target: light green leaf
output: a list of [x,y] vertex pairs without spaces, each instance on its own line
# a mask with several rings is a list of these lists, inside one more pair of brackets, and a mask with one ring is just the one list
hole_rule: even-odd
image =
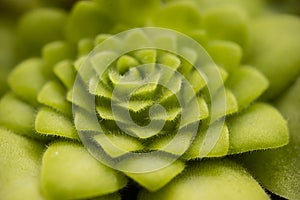
[[39,93],[38,96],[38,100],[40,103],[50,107],[68,116],[72,116],[72,105],[66,100],[66,96],[65,95],[66,91],[64,87],[59,83],[56,81],[48,81],[50,82],[46,83]]
[[60,62],[55,65],[53,70],[55,75],[57,76],[64,85],[66,87],[69,89],[71,89],[74,83],[75,78],[76,74],[76,72],[73,66],[71,61],[67,60],[65,60]]
[[159,7],[161,2],[158,0],[145,0],[142,2],[139,0],[127,0],[126,2],[122,0],[118,0],[118,6],[119,10],[118,11],[119,15],[117,15],[118,19],[132,25],[139,26],[144,24],[147,19],[155,13],[155,12]]
[[88,38],[82,38],[84,39],[80,39],[78,43],[78,55],[79,57],[82,56],[89,54],[93,49],[94,47],[94,41],[92,39]]
[[156,192],[152,192],[142,191],[139,196],[138,200],[180,200],[184,199],[195,200],[203,199],[208,200],[218,200],[222,199],[239,200],[270,200],[268,196],[256,181],[247,173],[245,169],[233,162],[226,160],[214,160],[210,161],[205,161],[192,163],[183,173],[174,179],[166,186]]
[[199,11],[194,3],[190,1],[186,2],[182,2],[178,1],[179,2],[173,2],[168,4],[164,6],[153,16],[149,25],[161,27],[168,28],[182,32],[190,32],[201,28],[202,17],[199,12]]
[[136,60],[136,59],[132,57],[127,55],[122,55],[124,56],[121,56],[118,60],[116,65],[118,73],[121,74],[123,74],[127,72],[130,68],[135,67],[140,63]]
[[268,90],[264,95],[267,100],[275,97],[285,90],[296,78],[300,74],[300,70],[299,66],[300,62],[300,58],[298,52],[300,52],[300,20],[298,16],[280,15],[272,15],[270,16],[262,17],[255,20],[250,24],[250,36],[249,51],[247,57],[247,62],[260,70],[268,79],[270,83],[270,86]]
[[299,109],[300,103],[300,78],[294,85],[276,101],[276,105],[288,122],[288,126],[290,131],[290,141],[288,145],[281,148],[263,151],[255,152],[245,155],[241,159],[245,165],[251,172],[262,184],[265,188],[278,195],[291,200],[298,200],[300,196],[300,137],[299,133],[300,127],[299,121],[300,117]]
[[[216,124],[211,124],[210,127],[200,126],[199,130],[196,136],[188,150],[184,155],[183,158],[187,159],[191,159],[207,157],[219,157],[227,155],[229,147],[229,132],[227,127],[225,123],[223,126],[220,122],[216,122]],[[211,143],[208,141],[211,141],[217,136],[215,145],[212,146],[212,149],[205,149],[207,145],[206,143]],[[210,148],[209,146],[206,148]]]
[[78,135],[76,131],[72,121],[68,118],[62,114],[55,111],[55,110],[46,107],[42,107],[38,112],[35,121],[35,128],[38,133],[47,135],[58,136],[74,139],[78,139]]
[[137,58],[141,63],[146,64],[156,63],[156,61],[157,51],[153,49],[141,49],[143,50],[138,50],[133,53],[135,58]]
[[50,199],[72,199],[89,198],[108,194],[117,191],[126,185],[127,181],[125,177],[121,174],[95,160],[84,147],[76,143],[64,142],[57,142],[50,145],[43,157],[41,175],[41,182],[42,190],[46,197]]
[[0,129],[0,186],[0,195],[2,200],[21,200],[25,199],[36,200],[45,200],[40,193],[39,186],[39,180],[38,180],[40,169],[42,154],[44,150],[43,145],[35,141],[25,137],[15,134],[12,132],[2,129]]
[[125,154],[129,152],[134,151],[142,150],[144,147],[141,142],[137,139],[128,135],[123,134],[125,133],[117,134],[110,133],[108,134],[98,134],[93,138],[95,139],[97,143],[99,143],[106,153],[110,155],[112,157],[117,157]]
[[43,71],[47,76],[52,75],[53,71],[54,65],[63,60],[70,59],[72,59],[73,58],[75,53],[74,48],[73,46],[65,42],[60,41],[56,41],[48,44],[43,47],[42,52],[42,57],[44,61],[44,66]]
[[170,53],[167,53],[163,52],[165,53],[161,53],[158,55],[157,62],[158,64],[162,64],[163,66],[172,68],[173,70],[177,70],[177,68],[179,68],[181,64],[181,60],[175,55]]
[[91,78],[89,82],[89,92],[94,95],[102,97],[109,99],[113,98],[112,97],[112,89],[102,81],[98,80],[100,79],[96,77],[92,78]]
[[14,94],[10,93],[9,93],[2,97],[0,101],[0,125],[3,126],[20,134],[24,134],[28,136],[38,136],[32,132],[34,132],[35,108],[21,100],[17,98]]
[[142,49],[143,47],[147,47],[151,44],[150,40],[143,30],[136,29],[138,30],[132,31],[127,33],[122,46],[122,49],[124,52],[131,51],[134,49]]
[[82,38],[94,38],[97,34],[102,33],[107,33],[112,27],[112,20],[108,17],[106,15],[96,3],[87,1],[83,1],[76,4],[72,10],[68,19],[65,30],[65,34],[68,40],[74,42],[78,42]]
[[22,17],[17,28],[17,53],[20,58],[26,58],[40,55],[40,51],[43,46],[48,43],[54,41],[59,40],[64,38],[63,30],[66,22],[67,16],[66,12],[62,10],[53,8],[38,8],[40,9],[35,9],[29,12]]
[[226,83],[226,86],[229,88],[236,98],[238,105],[240,110],[246,107],[252,102],[262,95],[264,91],[268,88],[269,84],[268,80],[265,78],[266,77],[254,68],[247,66],[245,66],[240,68],[233,72]]
[[41,59],[29,59],[16,66],[14,69],[10,74],[8,78],[8,81],[9,85],[14,92],[23,99],[31,103],[31,104],[38,105],[37,101],[36,96],[37,98],[38,93],[43,86],[46,81],[46,80],[42,72],[43,62]]
[[218,90],[216,94],[212,97],[213,103],[213,104],[211,107],[211,120],[214,121],[223,117],[227,115],[230,115],[237,112],[238,110],[238,105],[236,97],[233,94],[229,89],[225,89],[221,88],[222,89]]
[[289,139],[287,123],[278,111],[270,105],[261,103],[258,103],[253,105],[247,109],[233,117],[228,120],[229,135],[230,141],[230,148],[229,152],[232,154],[245,152],[254,150],[274,148],[283,146],[287,144]]
[[204,27],[207,32],[207,35],[212,39],[228,40],[235,42],[243,47],[247,46],[248,40],[248,29],[247,24],[248,22],[246,13],[238,7],[231,6],[223,7],[217,7],[209,9],[204,15],[203,19]]
[[184,154],[186,150],[190,147],[193,137],[193,132],[189,130],[185,130],[184,128],[182,129],[176,130],[159,135],[156,136],[158,137],[151,138],[151,140],[147,147],[148,149],[153,150],[158,150],[170,153],[171,154],[180,156]]
[[[158,190],[163,187],[181,172],[182,172],[185,166],[183,162],[179,160],[177,160],[168,166],[161,169],[159,169],[155,171],[142,173],[133,173],[125,172],[125,174],[150,191],[154,191]],[[146,159],[141,159],[142,161],[143,162],[139,162],[139,169],[143,169],[143,167],[147,165],[151,165],[153,166],[159,159],[148,158],[148,160]]]
[[208,46],[207,50],[210,56],[211,56],[215,63],[225,69],[226,71],[231,72],[235,70],[238,66],[242,57],[242,51],[241,47],[237,44],[233,42],[229,41],[213,41],[208,44]]
[[206,84],[206,81],[203,75],[198,72],[197,70],[194,70],[189,73],[189,75],[188,80],[193,88],[195,92],[199,92],[202,88],[203,89]]

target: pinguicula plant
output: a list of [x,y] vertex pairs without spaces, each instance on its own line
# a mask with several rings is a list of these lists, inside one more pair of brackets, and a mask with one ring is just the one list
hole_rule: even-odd
[[0,100],[0,196],[4,200],[30,199],[34,200],[53,199],[87,199],[108,200],[121,199],[160,200],[205,199],[209,200],[268,199],[280,197],[295,200],[300,198],[300,174],[299,101],[300,83],[298,79],[300,72],[300,20],[297,16],[275,13],[264,1],[212,0],[175,0],[171,1],[149,0],[96,0],[92,1],[77,1],[70,13],[52,8],[34,10],[24,16],[19,23],[16,36],[17,46],[16,58],[23,59],[6,77],[9,88]]

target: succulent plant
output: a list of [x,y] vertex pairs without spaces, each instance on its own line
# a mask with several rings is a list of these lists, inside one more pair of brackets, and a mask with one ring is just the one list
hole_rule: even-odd
[[[116,0],[112,1],[97,0],[77,2],[70,12],[53,9],[34,10],[21,19],[16,37],[20,48],[18,55],[25,59],[16,66],[6,78],[10,89],[0,100],[0,184],[0,195],[2,199],[117,199],[126,198],[174,200],[189,199],[271,199],[265,190],[288,199],[299,199],[300,193],[299,125],[297,109],[299,105],[299,80],[295,82],[300,72],[300,60],[297,53],[300,49],[300,17],[273,13],[268,15],[263,1],[212,0],[169,1],[147,0]],[[138,190],[138,197],[130,193]]]

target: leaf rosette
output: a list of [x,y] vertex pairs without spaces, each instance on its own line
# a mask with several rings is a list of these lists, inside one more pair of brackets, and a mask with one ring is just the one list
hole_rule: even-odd
[[[109,38],[97,46],[80,65],[72,93],[73,109],[76,127],[84,144],[91,150],[97,158],[110,166],[119,170],[134,173],[150,172],[166,167],[179,159],[186,151],[196,136],[200,122],[209,126],[213,122],[218,121],[215,131],[221,133],[224,121],[222,117],[226,115],[225,106],[225,91],[223,85],[222,70],[217,67],[203,48],[195,41],[181,34],[166,29],[152,28],[130,30]],[[214,141],[206,148],[212,148],[218,140],[221,134],[217,134]],[[82,102],[82,97],[85,92],[86,99]],[[143,166],[134,163],[143,161]],[[115,159],[106,159],[110,157]]]
[[[283,91],[276,84],[289,84],[297,74],[293,58],[285,66],[289,66],[286,71],[294,77],[280,76],[278,63],[272,62],[276,69],[269,67],[269,57],[272,61],[274,56],[263,56],[261,60],[256,54],[269,53],[257,51],[267,49],[263,45],[273,50],[273,39],[263,27],[273,21],[268,19],[252,27],[252,38],[248,58],[243,57],[247,50],[248,35],[246,9],[238,6],[209,6],[209,2],[203,1],[204,11],[200,13],[195,1],[177,1],[165,3],[160,7],[159,1],[147,1],[151,8],[143,5],[150,13],[139,10],[143,15],[142,19],[126,18],[128,10],[137,8],[128,5],[136,4],[136,0],[106,5],[106,1],[98,0],[94,2],[82,1],[75,5],[66,23],[65,41],[51,42],[44,46],[40,57],[27,59],[14,68],[7,79],[11,90],[4,95],[0,102],[0,116],[2,152],[9,147],[13,160],[5,156],[0,160],[10,164],[1,166],[7,175],[3,176],[7,185],[0,193],[3,197],[21,180],[29,176],[25,171],[31,171],[28,187],[35,187],[41,183],[42,194],[28,192],[28,199],[44,199],[80,199],[98,197],[102,199],[119,199],[119,195],[114,193],[127,185],[127,176],[148,190],[140,193],[139,199],[170,199],[190,197],[196,199],[201,195],[208,199],[218,199],[226,195],[239,199],[256,194],[257,199],[268,199],[266,193],[244,168],[229,159],[208,159],[240,153],[242,158],[249,158],[242,153],[251,151],[249,160],[241,159],[261,179],[266,182],[265,186],[275,191],[277,186],[260,177],[266,167],[257,162],[263,158],[250,157],[260,151],[285,146],[289,140],[287,124],[279,112],[271,105],[262,102],[262,95],[266,95],[263,99],[268,99]],[[96,35],[102,32],[114,33],[140,24],[171,28],[185,33],[191,37],[167,29],[157,28],[142,28],[129,30],[116,35],[104,34]],[[15,172],[8,165],[16,165],[19,155],[24,155],[23,166],[18,168],[21,179],[14,179]],[[105,13],[101,7],[111,6],[115,9],[124,10],[121,16],[113,16],[114,12]],[[227,187],[242,193],[225,189],[217,193],[213,192],[226,182],[232,182]],[[35,41],[42,38],[32,37],[32,30],[24,27],[23,34]],[[289,43],[282,40],[288,50],[295,43],[293,37]],[[42,18],[34,17],[27,22],[32,25],[31,20],[41,19],[41,24],[46,25]],[[66,17],[57,19],[58,24],[63,25]],[[247,60],[242,63],[252,63],[254,67],[241,64],[242,58]],[[169,20],[175,13],[179,14],[177,20]],[[145,22],[153,10],[157,14]],[[279,78],[272,78],[273,71]],[[282,51],[278,50],[275,55],[281,55]],[[21,46],[28,41],[22,40]],[[36,179],[40,174],[40,183]],[[191,25],[190,20],[197,22]],[[272,90],[271,94],[263,94]],[[288,28],[295,27],[293,23]],[[26,52],[29,47],[22,49]]]

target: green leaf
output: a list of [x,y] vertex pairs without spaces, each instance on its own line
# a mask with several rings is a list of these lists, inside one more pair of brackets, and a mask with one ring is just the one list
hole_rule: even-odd
[[56,41],[56,42],[49,43],[43,47],[42,52],[42,57],[44,61],[44,67],[43,72],[49,76],[50,75],[52,75],[53,71],[54,65],[63,60],[70,59],[72,59],[73,58],[75,53],[74,48],[73,46],[65,42],[60,41]]
[[[186,159],[191,159],[207,157],[220,157],[226,155],[227,155],[229,147],[229,132],[227,127],[225,123],[223,126],[220,122],[214,122],[216,123],[210,125],[209,127],[201,126],[200,127],[198,132],[193,142],[183,157]],[[212,147],[208,146],[211,142],[208,141],[212,141],[214,144],[213,140],[216,139],[216,143]]]
[[83,1],[76,4],[72,10],[66,24],[65,34],[68,40],[72,42],[78,42],[82,38],[94,38],[97,34],[102,33],[107,33],[112,27],[112,23],[110,18],[106,16],[100,7],[96,3],[92,2]]
[[154,43],[156,48],[157,47],[158,49],[167,50],[172,52],[176,52],[177,48],[177,42],[175,37],[173,36],[165,35],[161,35],[156,38],[155,37]]
[[77,199],[84,198],[84,199],[108,194],[117,191],[126,185],[127,181],[125,177],[121,174],[95,160],[84,147],[76,143],[64,142],[57,142],[50,145],[43,157],[41,175],[41,182],[42,190],[46,197],[50,199]]
[[146,64],[156,63],[157,51],[153,49],[141,49],[143,50],[138,50],[133,53],[135,58],[137,58],[141,63]]
[[15,38],[15,32],[12,27],[8,24],[2,22],[2,19],[0,22],[0,45],[1,43],[0,50],[0,95],[4,94],[8,87],[6,79],[12,66],[14,65],[16,61],[15,54],[15,44],[14,46]]
[[230,72],[234,71],[238,67],[242,57],[242,51],[241,47],[237,44],[233,42],[229,41],[213,41],[208,44],[208,46],[207,50],[210,56],[211,56],[215,63],[223,68],[227,71]]
[[[158,190],[163,187],[181,172],[182,172],[185,166],[183,162],[179,160],[177,160],[171,164],[161,169],[159,169],[154,171],[142,173],[137,173],[125,172],[125,174],[150,191],[154,191]],[[142,168],[148,165],[152,166],[156,166],[155,165],[156,162],[160,162],[160,158],[155,159],[153,158],[145,157],[145,159],[141,158],[136,158],[141,160],[137,163],[135,164],[139,164],[139,169],[144,169]]]
[[122,47],[122,51],[125,52],[131,51],[134,49],[140,49],[144,47],[147,47],[152,44],[151,43],[148,37],[143,30],[138,30],[140,29],[133,31],[127,33],[125,39],[124,39]]
[[214,121],[223,117],[227,115],[230,115],[237,112],[239,108],[238,107],[237,99],[236,98],[230,90],[221,88],[222,89],[218,90],[216,94],[212,97],[213,103],[213,104],[211,108],[211,120]]
[[106,98],[107,99],[111,99],[112,97],[112,92],[113,92],[111,88],[102,81],[99,81],[99,78],[95,77],[93,78],[91,78],[89,82],[89,92],[94,95]]
[[121,56],[118,60],[116,65],[118,73],[121,74],[125,74],[130,68],[135,67],[140,63],[136,60],[136,59],[132,57],[127,55],[122,55],[124,56]]
[[268,196],[256,181],[247,173],[245,169],[233,162],[226,160],[213,160],[209,161],[204,161],[192,163],[185,171],[174,179],[166,186],[156,192],[152,192],[142,191],[139,196],[138,200],[151,200],[155,199],[172,200],[180,200],[184,199],[195,200],[203,199],[212,200],[228,199],[233,200],[269,200]]
[[246,13],[238,7],[231,6],[223,7],[217,7],[209,9],[204,15],[203,19],[204,27],[207,32],[207,35],[212,39],[227,40],[235,42],[243,47],[247,46],[248,40],[248,29],[247,24],[248,22]]
[[300,103],[300,78],[294,85],[276,101],[276,106],[287,120],[290,133],[290,141],[288,145],[281,148],[263,151],[255,152],[246,155],[240,158],[242,161],[251,172],[262,184],[265,188],[278,195],[291,200],[298,200],[300,195],[300,137],[299,133],[300,127],[299,121],[300,117],[299,109]]
[[98,120],[94,114],[93,116],[93,113],[86,112],[84,109],[77,108],[73,110],[74,118],[74,123],[76,126],[76,130],[82,132],[82,131],[86,131],[99,132],[100,126]]
[[198,7],[204,11],[218,7],[218,8],[227,7],[234,7],[246,13],[250,16],[252,17],[256,17],[261,15],[264,10],[265,12],[265,7],[266,2],[259,0],[242,0],[244,1],[238,0],[225,0],[227,1],[221,0],[193,0],[197,3]]
[[171,131],[164,134],[158,135],[156,136],[158,137],[151,138],[150,142],[147,146],[148,149],[153,150],[158,150],[170,153],[171,154],[180,156],[185,153],[186,149],[187,151],[188,149],[191,144],[193,137],[193,132],[189,130],[185,130],[183,127],[182,129]]
[[35,141],[25,137],[15,134],[12,132],[2,129],[0,129],[0,170],[1,174],[0,179],[0,195],[2,200],[21,200],[25,199],[38,200],[45,200],[40,193],[39,182],[39,176],[42,154],[44,150],[43,145]]
[[177,70],[177,68],[179,68],[181,64],[181,60],[175,55],[170,53],[167,53],[163,52],[165,53],[160,53],[157,59],[157,62],[158,64],[162,64],[164,66],[169,67],[175,70]]
[[202,88],[203,89],[206,84],[206,81],[202,74],[201,74],[196,70],[192,70],[189,74],[188,80],[193,88],[195,92],[199,92]]
[[116,0],[115,3],[119,12],[117,13],[112,13],[110,14],[116,15],[116,19],[118,22],[122,22],[133,26],[143,26],[148,18],[153,15],[160,5],[160,1],[158,0],[143,0],[142,2],[139,0],[129,0],[125,1],[121,0]]
[[55,75],[57,76],[64,85],[66,88],[71,89],[74,83],[75,78],[76,74],[76,72],[73,66],[71,61],[67,60],[65,60],[60,62],[55,65],[53,70]]
[[78,43],[78,55],[79,57],[82,56],[89,54],[93,49],[94,47],[94,41],[92,39],[88,38],[82,38],[84,39],[80,39]]
[[48,43],[54,41],[58,40],[63,39],[63,32],[67,17],[65,12],[63,10],[52,8],[38,8],[40,9],[35,9],[28,13],[22,17],[17,28],[17,51],[19,58],[25,58],[40,55],[40,51],[43,46]]
[[269,84],[268,80],[267,80],[263,74],[262,74],[254,68],[248,66],[244,66],[234,71],[226,83],[226,86],[229,88],[236,98],[238,105],[240,110],[246,107],[252,102],[262,95],[264,91],[268,88]]
[[164,6],[151,18],[151,22],[150,24],[155,26],[167,28],[175,30],[182,32],[190,32],[194,30],[200,29],[201,27],[202,18],[199,12],[194,3],[190,1],[188,2],[183,2],[177,1],[179,2],[173,2],[168,4]]
[[[93,68],[97,73],[99,77],[102,77],[102,73],[103,74],[105,69],[118,57],[117,53],[112,51],[103,51],[98,53],[97,53],[92,56],[91,59],[91,63]],[[89,76],[88,78],[90,78]]]
[[30,105],[19,99],[13,94],[9,93],[4,96],[3,97],[0,102],[0,125],[15,132],[20,134],[24,134],[28,136],[38,136],[32,132],[34,132],[35,108]]
[[288,143],[289,137],[287,123],[278,111],[270,105],[261,103],[258,103],[251,106],[247,109],[240,113],[234,116],[228,120],[229,135],[230,141],[230,148],[229,152],[232,154],[245,152],[254,150],[274,148],[283,146]]
[[124,134],[125,133],[117,134],[110,133],[108,134],[98,134],[93,138],[95,139],[97,143],[99,143],[106,153],[110,155],[112,157],[117,157],[125,154],[129,152],[135,151],[142,150],[144,147],[141,142],[137,139]]
[[72,105],[66,99],[66,94],[65,96],[66,91],[64,87],[59,83],[56,81],[48,81],[50,82],[46,83],[39,93],[38,98],[38,100],[40,103],[50,107],[70,117],[71,115],[72,117]]
[[68,101],[72,103],[73,107],[75,105],[85,109],[88,111],[90,111],[91,107],[91,105],[94,105],[95,101],[95,97],[91,96],[88,92],[86,87],[82,81],[77,80],[74,85],[73,88],[68,91],[66,97]]
[[14,92],[23,99],[29,102],[34,105],[38,105],[37,101],[37,97],[38,93],[43,86],[46,81],[45,77],[42,73],[43,61],[40,59],[30,59],[25,61],[24,61],[15,68],[10,74],[8,78],[8,81],[9,85]]
[[79,139],[78,136],[77,132],[71,120],[62,114],[55,111],[55,110],[46,107],[42,107],[38,112],[35,121],[35,128],[38,133],[48,135],[59,136],[74,139]]
[[264,95],[265,99],[270,99],[274,98],[286,89],[297,77],[300,73],[300,67],[299,69],[300,59],[298,52],[300,52],[300,22],[299,17],[286,15],[272,15],[270,16],[262,17],[255,20],[250,24],[250,43],[249,50],[246,61],[261,71],[268,79],[270,83],[270,86],[268,90]]

